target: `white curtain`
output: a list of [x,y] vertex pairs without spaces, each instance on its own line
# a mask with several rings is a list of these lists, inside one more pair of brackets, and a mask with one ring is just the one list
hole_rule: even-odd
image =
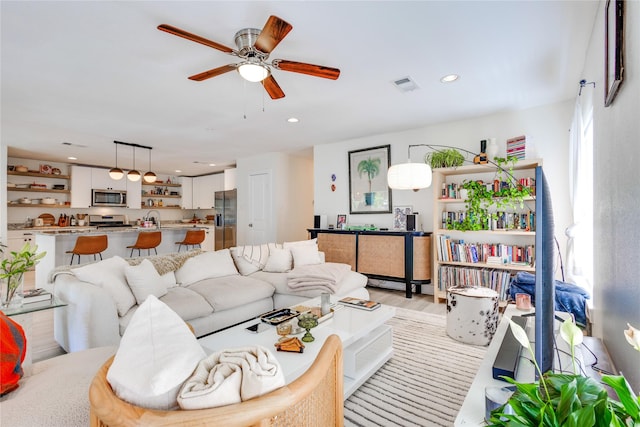
[[[573,224],[567,228],[566,233],[568,238],[567,253],[566,280],[583,288],[593,295],[593,157],[593,131],[592,124],[593,110],[592,105],[581,105],[581,97],[579,96],[576,102],[570,133],[569,172],[570,197]],[[584,104],[591,104],[588,99]]]

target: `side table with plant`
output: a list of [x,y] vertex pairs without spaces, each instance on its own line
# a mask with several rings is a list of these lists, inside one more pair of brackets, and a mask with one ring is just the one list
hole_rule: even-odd
[[[574,347],[583,341],[582,331],[568,318],[562,325],[560,332],[561,336],[571,347],[574,374],[567,374],[550,372],[542,373],[537,363],[526,332],[518,325],[510,321],[511,331],[521,345],[529,350],[539,376],[538,383],[521,383],[505,376],[504,379],[516,386],[516,390],[506,404],[492,412],[490,426],[531,426],[552,427],[556,426],[585,427],[595,426],[636,427],[640,426],[640,396],[632,395],[624,376],[602,375],[602,382],[610,386],[615,392],[620,401],[610,398],[604,386],[595,379],[578,374],[574,354]],[[627,340],[636,350],[640,351],[640,331],[629,325],[629,329],[624,332]],[[506,409],[507,405],[511,407],[512,413]]]
[[18,251],[11,251],[6,259],[3,251],[3,258],[0,264],[0,297],[2,309],[8,307],[16,303],[15,298],[22,286],[24,278],[24,273],[37,264],[46,254],[46,252],[37,253],[37,245],[31,246],[28,242]]

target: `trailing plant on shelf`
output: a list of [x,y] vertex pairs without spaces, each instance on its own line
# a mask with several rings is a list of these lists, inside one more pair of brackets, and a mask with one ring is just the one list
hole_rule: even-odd
[[473,231],[489,229],[490,222],[497,219],[497,212],[503,210],[513,210],[524,208],[524,200],[532,194],[530,188],[520,185],[513,174],[513,169],[518,159],[514,157],[501,158],[496,156],[495,161],[497,167],[495,179],[501,183],[506,183],[506,185],[500,185],[500,189],[487,188],[487,183],[478,180],[464,181],[460,188],[467,190],[466,207],[467,213],[461,222],[448,222],[448,228],[464,231]]
[[456,149],[450,148],[451,149],[446,149],[430,152],[425,155],[425,163],[429,164],[432,168],[436,168],[457,167],[462,165],[465,161],[465,157]]
[[[543,374],[537,363],[526,332],[518,325],[510,320],[510,326],[514,336],[523,347],[529,350],[531,357],[540,378],[536,383],[520,383],[511,378],[502,377],[507,381],[516,386],[516,390],[506,404],[493,411],[489,424],[493,426],[528,426],[553,427],[557,426],[578,427],[602,426],[625,427],[640,427],[640,397],[632,396],[624,376],[602,375],[602,381],[614,390],[619,400],[610,398],[604,386],[594,379],[579,374],[575,359],[574,347],[582,342],[583,337],[582,332],[570,318],[562,323],[560,331],[562,339],[570,345],[573,368],[573,374],[555,373],[550,371]],[[629,329],[625,331],[625,337],[636,350],[640,351],[640,331],[629,325]]]
[[[23,280],[24,273],[37,264],[46,254],[46,252],[37,253],[37,245],[31,246],[27,241],[20,251],[11,251],[8,257],[3,259],[0,263],[0,281],[2,281],[2,293],[1,298],[3,306],[8,306],[15,295]],[[4,251],[2,253],[4,257]]]

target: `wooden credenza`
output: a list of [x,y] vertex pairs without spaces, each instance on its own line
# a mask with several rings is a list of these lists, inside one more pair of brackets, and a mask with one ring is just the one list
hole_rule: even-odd
[[373,278],[397,280],[404,281],[406,286],[406,298],[412,298],[412,286],[416,284],[416,291],[421,293],[421,285],[431,282],[432,269],[431,264],[431,233],[410,231],[354,231],[319,229],[308,229],[311,238],[317,238],[319,250],[324,252],[326,261],[349,264],[353,270]]

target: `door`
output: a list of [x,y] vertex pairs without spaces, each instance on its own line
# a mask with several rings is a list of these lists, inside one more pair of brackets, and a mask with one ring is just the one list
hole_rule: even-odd
[[275,233],[273,227],[271,203],[272,199],[271,178],[271,172],[260,172],[249,175],[249,220],[247,236],[247,244],[254,245],[270,242],[274,240]]

